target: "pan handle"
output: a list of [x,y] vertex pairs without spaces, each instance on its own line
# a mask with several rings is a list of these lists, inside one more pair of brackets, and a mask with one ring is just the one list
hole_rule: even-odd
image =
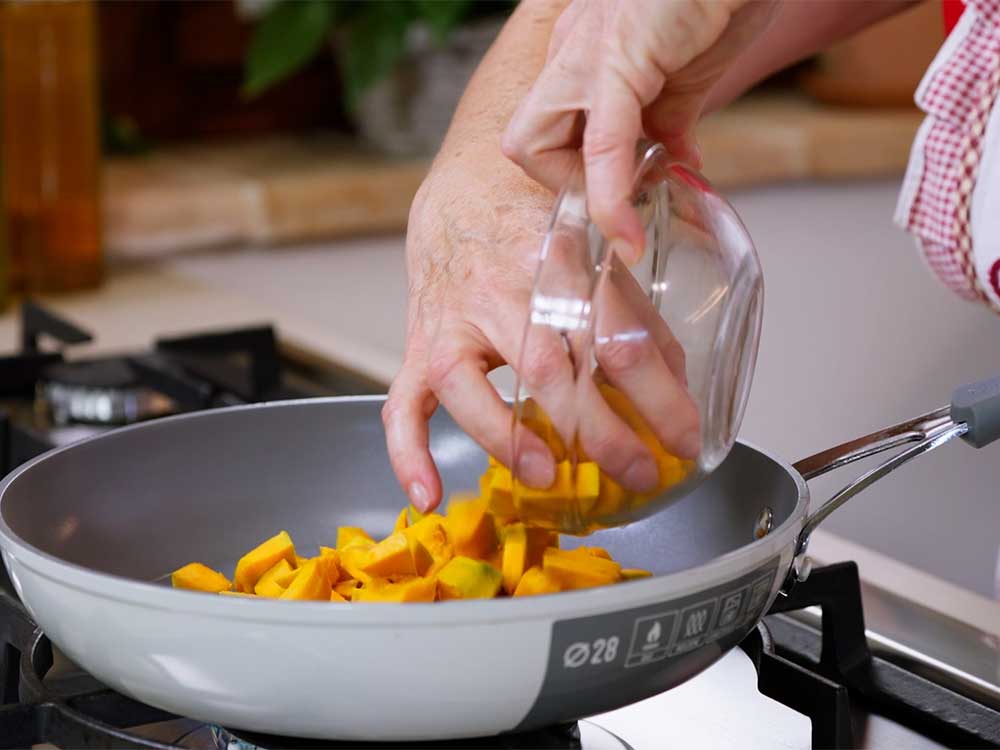
[[953,393],[950,405],[826,450],[797,462],[793,467],[807,480],[862,459],[910,444],[914,444],[851,481],[808,517],[797,539],[793,566],[785,585],[786,592],[795,582],[808,578],[810,563],[806,554],[811,534],[819,524],[844,503],[878,480],[913,459],[959,437],[978,449],[1000,438],[1000,376],[990,379],[958,388]]

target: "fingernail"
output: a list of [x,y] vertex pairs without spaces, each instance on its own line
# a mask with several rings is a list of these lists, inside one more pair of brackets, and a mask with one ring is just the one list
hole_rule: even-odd
[[657,486],[659,478],[657,465],[653,460],[645,456],[641,456],[633,461],[623,473],[621,478],[624,486],[637,492],[644,492],[652,490]]
[[551,487],[555,479],[555,468],[552,460],[546,455],[532,451],[526,451],[519,456],[517,466],[518,478],[529,486],[541,489]]
[[680,458],[693,459],[699,455],[701,448],[701,436],[699,431],[692,431],[683,436],[679,442],[677,450]]
[[421,513],[426,513],[429,508],[430,502],[430,496],[425,486],[419,482],[414,482],[409,485],[408,493],[411,504]]

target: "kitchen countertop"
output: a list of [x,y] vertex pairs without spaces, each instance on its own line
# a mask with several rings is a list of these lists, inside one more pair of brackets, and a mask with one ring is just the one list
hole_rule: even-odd
[[[332,134],[316,133],[170,146],[143,156],[110,158],[104,168],[106,246],[110,256],[120,258],[159,256],[172,252],[224,246],[269,245],[396,232],[405,229],[409,204],[427,169],[427,160],[392,158],[369,152],[357,143]],[[780,89],[756,91],[703,121],[697,134],[706,159],[705,174],[724,189],[795,179],[841,179],[889,175],[902,172],[922,114],[914,108],[891,109],[835,107],[818,103],[798,91]]]
[[[97,334],[97,340],[86,348],[92,353],[116,351],[147,346],[153,336],[270,321],[286,343],[387,384],[400,364],[404,341],[403,331],[406,285],[403,269],[403,240],[399,236],[340,242],[335,245],[211,252],[116,265],[102,290],[40,300]],[[1000,637],[1000,604],[919,569],[822,530],[814,535],[811,551],[818,562],[857,559],[865,580]],[[0,347],[8,351],[15,346],[17,332],[14,314],[10,310],[0,317]],[[788,449],[767,440],[779,453]],[[799,458],[800,446],[791,455]]]

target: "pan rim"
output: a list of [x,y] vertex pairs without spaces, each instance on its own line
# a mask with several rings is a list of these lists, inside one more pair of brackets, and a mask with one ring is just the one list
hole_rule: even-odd
[[132,431],[176,421],[203,419],[238,411],[340,403],[384,403],[386,395],[338,396],[247,404],[175,415],[124,427],[50,450],[21,465],[0,481],[0,547],[19,564],[54,583],[100,598],[164,611],[248,622],[344,627],[354,626],[398,628],[401,624],[400,606],[405,606],[405,626],[412,627],[559,619],[618,610],[665,601],[725,580],[726,572],[748,571],[790,547],[804,521],[810,495],[806,482],[790,463],[745,439],[736,442],[779,465],[797,486],[797,502],[788,517],[768,535],[699,565],[660,576],[604,587],[522,598],[430,603],[353,603],[348,607],[331,606],[330,602],[295,602],[295,606],[275,600],[249,600],[174,589],[159,584],[95,570],[62,559],[31,544],[14,532],[3,517],[3,506],[9,487],[34,467],[67,450]]

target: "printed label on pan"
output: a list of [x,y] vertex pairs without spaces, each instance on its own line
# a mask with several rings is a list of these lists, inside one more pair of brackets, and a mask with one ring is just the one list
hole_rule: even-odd
[[740,641],[747,630],[761,615],[775,583],[779,563],[776,558],[723,586],[708,588],[679,599],[610,614],[559,621],[553,624],[547,671],[537,699],[518,729],[528,729],[608,710],[653,695],[698,672]]

